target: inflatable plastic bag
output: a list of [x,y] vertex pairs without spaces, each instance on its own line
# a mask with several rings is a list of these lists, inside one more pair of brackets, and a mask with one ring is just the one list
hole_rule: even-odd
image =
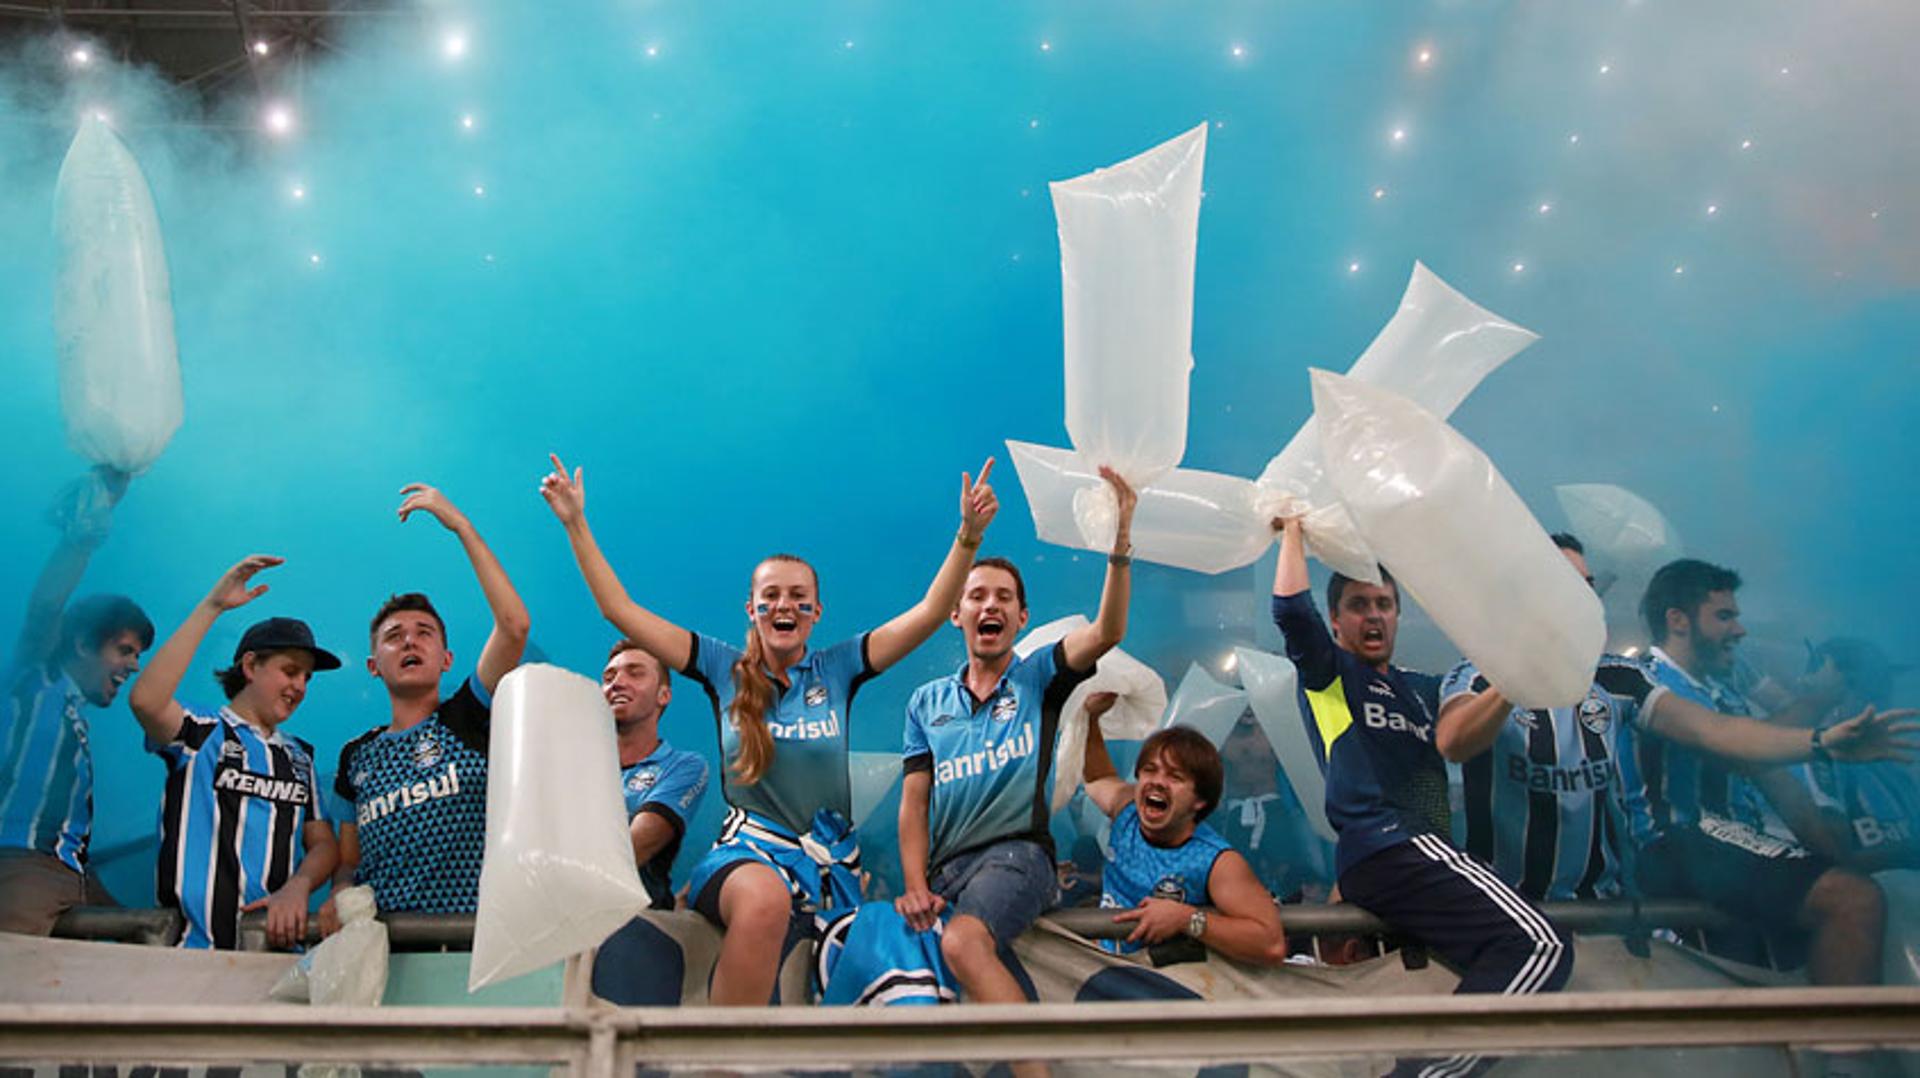
[[504,676],[496,690],[491,729],[486,838],[469,981],[470,991],[540,968],[595,946],[650,904],[634,859],[622,795],[614,722],[597,684],[579,675],[548,665],[524,665]]
[[1073,445],[1092,466],[1109,465],[1138,490],[1177,465],[1185,449],[1195,253],[1207,127],[1204,123],[1138,156],[1087,175],[1050,184],[1061,249],[1065,360],[1065,421]]
[[1325,814],[1325,778],[1313,750],[1298,703],[1296,669],[1287,658],[1254,649],[1236,648],[1237,665],[1256,719],[1287,776],[1315,833],[1327,841],[1336,841],[1335,833]]
[[1191,663],[1179,684],[1168,707],[1162,728],[1183,725],[1199,731],[1218,748],[1224,746],[1240,716],[1247,709],[1247,694],[1243,691],[1221,683],[1208,674],[1198,663]]
[[372,889],[364,885],[344,888],[332,897],[343,927],[297,961],[270,991],[271,998],[289,1002],[306,1002],[320,1006],[378,1006],[382,1001],[388,976],[389,944],[387,927],[376,919],[376,907]]
[[1619,565],[1656,567],[1681,556],[1682,541],[1658,509],[1632,491],[1610,484],[1568,484],[1555,486],[1555,495],[1574,532],[1589,552]]
[[[1416,262],[1397,311],[1347,372],[1349,378],[1389,390],[1412,401],[1441,419],[1446,419],[1486,376],[1537,339],[1537,335],[1484,309],[1447,284],[1423,264]],[[1329,567],[1355,579],[1379,582],[1374,556],[1325,478],[1318,423],[1311,417],[1256,479],[1272,515],[1305,515],[1301,527],[1311,553]]]
[[[1117,740],[1139,740],[1156,729],[1167,706],[1166,688],[1157,673],[1116,647],[1100,658],[1093,674],[1074,689],[1062,706],[1054,756],[1054,778],[1050,807],[1056,813],[1064,807],[1083,780],[1087,722],[1086,699],[1096,692],[1116,692],[1116,703],[1101,717],[1102,736]],[[1057,642],[1070,633],[1091,623],[1076,613],[1032,629],[1014,647],[1021,659]]]
[[[1269,518],[1260,516],[1255,506],[1256,489],[1250,481],[1218,473],[1178,468],[1141,490],[1130,534],[1135,558],[1213,574],[1251,563],[1271,541]],[[1109,485],[1073,451],[1009,440],[1007,444],[1032,512],[1039,539],[1059,545],[1103,553],[1110,551],[1117,517]]]
[[1320,422],[1327,477],[1367,542],[1396,577],[1403,592],[1419,603],[1448,637],[1513,704],[1525,708],[1571,706],[1587,694],[1607,634],[1600,599],[1572,567],[1484,454],[1434,415],[1404,397],[1353,379],[1318,370],[1312,372],[1315,413]]
[[90,114],[82,123],[62,165],[55,190],[55,232],[60,259],[53,304],[60,369],[60,391],[68,438],[74,449],[89,460],[130,474],[144,471],[157,459],[181,423],[183,406],[168,275],[159,224],[148,184],[132,154],[102,119]]

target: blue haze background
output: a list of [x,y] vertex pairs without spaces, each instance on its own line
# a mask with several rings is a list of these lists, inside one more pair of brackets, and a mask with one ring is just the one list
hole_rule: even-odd
[[[681,624],[738,639],[749,569],[774,549],[810,556],[823,577],[822,643],[872,627],[918,598],[956,523],[958,474],[996,453],[1003,509],[987,544],[1027,568],[1035,623],[1095,606],[1101,564],[1037,542],[1002,439],[1063,444],[1058,250],[1046,184],[1122,159],[1204,120],[1213,123],[1200,234],[1187,466],[1254,475],[1310,411],[1306,367],[1346,368],[1390,315],[1416,257],[1481,303],[1542,334],[1454,416],[1552,528],[1554,483],[1619,482],[1662,506],[1696,554],[1741,568],[1756,653],[1792,659],[1799,640],[1843,630],[1878,637],[1904,662],[1920,652],[1907,538],[1917,517],[1916,353],[1920,351],[1920,82],[1907,55],[1920,15],[1897,3],[1198,3],[700,3],[441,3],[379,21],[284,91],[298,119],[291,138],[263,134],[256,100],[234,100],[210,116],[142,71],[62,63],[69,42],[36,38],[0,58],[0,422],[9,437],[0,479],[0,611],[18,611],[53,538],[40,509],[84,464],[64,445],[51,326],[53,180],[81,111],[102,107],[145,166],[167,234],[187,415],[167,455],[132,487],[82,589],[133,593],[167,634],[227,564],[254,550],[286,556],[265,599],[219,623],[187,685],[189,699],[218,702],[211,671],[254,617],[301,615],[350,666],[318,678],[292,726],[331,762],[342,741],[388,718],[379,685],[364,673],[367,617],[391,590],[427,590],[447,615],[460,671],[475,658],[488,618],[457,543],[428,520],[394,522],[402,483],[435,482],[472,515],[529,602],[537,646],[554,661],[593,674],[610,638],[536,489],[549,449],[585,467],[593,524],[635,597]],[[1275,644],[1263,607],[1269,563],[1216,578],[1142,566],[1128,648],[1175,682],[1191,660],[1219,667],[1234,643]],[[98,848],[151,836],[163,770],[143,752],[123,698],[96,719]],[[948,631],[861,694],[855,747],[895,751],[904,698],[962,657]],[[685,684],[663,727],[674,742],[714,753],[704,701]],[[1454,656],[1413,614],[1403,656],[1438,671]],[[135,856],[107,872],[123,901],[148,897],[151,864]]]

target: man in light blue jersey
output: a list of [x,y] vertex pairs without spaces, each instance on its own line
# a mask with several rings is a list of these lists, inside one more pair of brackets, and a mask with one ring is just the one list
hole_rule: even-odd
[[0,931],[48,935],[61,913],[77,905],[117,905],[88,867],[93,808],[93,769],[86,707],[109,707],[122,684],[138,670],[141,653],[153,643],[154,626],[134,601],[119,595],[89,596],[62,610],[83,575],[93,552],[107,536],[112,509],[127,488],[128,476],[101,467],[65,491],[53,514],[63,536],[35,582],[6,674],[6,697],[0,705]]
[[[1662,832],[1651,814],[1635,757],[1633,733],[1636,729],[1737,762],[1764,765],[1809,758],[1810,737],[1708,709],[1663,686],[1644,663],[1603,655],[1589,693],[1575,706],[1546,709],[1514,708],[1469,660],[1457,665],[1444,682],[1435,742],[1442,755],[1463,765],[1468,852],[1493,866],[1499,876],[1532,900],[1613,897],[1622,893],[1628,844],[1648,845]],[[1888,749],[1880,739],[1892,728],[1877,724],[1851,727],[1826,747],[1848,757]],[[1571,534],[1552,538],[1576,570],[1592,583],[1581,544]]]
[[258,573],[283,563],[280,557],[254,554],[229,569],[157,653],[129,691],[129,704],[147,736],[147,749],[160,756],[168,769],[161,809],[161,842],[156,874],[158,902],[181,912],[188,923],[181,947],[237,949],[241,913],[264,909],[269,944],[283,949],[305,943],[311,895],[326,883],[337,862],[337,845],[310,743],[279,731],[303,701],[312,673],[341,667],[339,658],[317,646],[307,623],[291,618],[272,617],[248,627],[236,647],[231,666],[215,673],[228,702],[221,709],[189,709],[174,698],[199,645],[220,615],[256,600],[268,587],[250,583]]
[[[1813,931],[1807,975],[1814,984],[1865,984],[1879,981],[1885,916],[1884,897],[1875,882],[1795,843],[1765,834],[1728,814],[1726,766],[1741,756],[1726,745],[1724,716],[1754,714],[1746,698],[1730,684],[1735,648],[1745,634],[1735,593],[1742,581],[1731,569],[1682,558],[1657,570],[1641,600],[1641,614],[1652,637],[1652,673],[1672,694],[1720,716],[1706,726],[1720,738],[1691,748],[1666,729],[1654,729],[1638,750],[1657,835],[1640,856],[1641,881],[1648,895],[1700,898],[1770,928],[1800,927]],[[1900,758],[1912,750],[1912,710],[1877,712],[1871,705],[1843,723],[1823,728],[1798,710],[1825,710],[1818,701],[1807,700],[1754,726],[1786,752],[1748,762],[1859,761]],[[1807,814],[1808,793],[1779,771],[1750,772],[1790,826]]]
[[[455,660],[442,618],[424,593],[391,595],[370,624],[369,673],[381,681],[390,703],[390,720],[346,744],[340,755],[334,790],[353,810],[340,826],[340,863],[334,878],[335,890],[357,883],[370,885],[382,911],[473,912],[477,907],[478,881],[484,851],[491,698],[498,681],[519,663],[531,629],[527,610],[506,574],[469,519],[437,489],[418,483],[405,486],[398,514],[402,522],[418,511],[434,518],[461,542],[494,620],[473,672],[451,696],[441,699],[440,682]],[[324,931],[339,927],[331,897],[319,910]]]
[[661,662],[633,641],[623,639],[613,646],[602,673],[602,690],[615,720],[623,790],[635,860],[654,909],[673,909],[674,900],[670,874],[689,822],[705,796],[709,776],[707,764],[700,754],[671,747],[659,734],[659,719],[672,698],[671,678]]
[[1068,634],[1054,646],[1017,660],[1012,646],[1029,619],[1023,580],[1014,564],[996,557],[975,562],[951,619],[964,636],[969,659],[954,675],[921,685],[907,706],[899,830],[904,889],[895,906],[914,931],[929,929],[951,907],[941,944],[942,955],[971,1001],[1022,1002],[1026,994],[997,954],[1054,902],[1058,885],[1048,821],[1049,776],[1060,711],[1072,689],[1092,673],[1098,660],[1124,637],[1130,591],[1130,528],[1136,495],[1117,474],[1103,467],[1101,473],[1117,496],[1119,512],[1098,614],[1093,622]]
[[1204,735],[1189,727],[1175,726],[1155,732],[1142,744],[1132,784],[1119,778],[1100,732],[1098,717],[1114,703],[1113,693],[1090,696],[1085,776],[1086,793],[1113,821],[1110,838],[1113,854],[1103,871],[1101,907],[1119,910],[1114,921],[1135,926],[1125,941],[1102,940],[1105,949],[1125,954],[1184,935],[1241,962],[1274,966],[1286,958],[1286,943],[1277,904],[1245,858],[1203,822],[1220,800],[1224,779],[1220,753]]

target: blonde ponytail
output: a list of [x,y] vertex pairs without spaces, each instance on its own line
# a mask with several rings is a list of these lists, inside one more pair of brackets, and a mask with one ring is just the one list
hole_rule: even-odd
[[772,763],[774,744],[764,716],[772,698],[772,685],[762,666],[762,648],[757,627],[750,625],[745,651],[733,666],[734,696],[730,706],[730,718],[738,734],[739,749],[730,767],[740,785],[753,785],[763,777]]

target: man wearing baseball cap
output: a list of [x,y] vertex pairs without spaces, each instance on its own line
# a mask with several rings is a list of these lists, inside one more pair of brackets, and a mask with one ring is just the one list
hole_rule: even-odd
[[231,666],[215,672],[228,703],[218,710],[190,709],[172,698],[215,618],[264,594],[266,584],[249,586],[253,575],[284,562],[278,556],[252,555],[230,568],[153,658],[131,688],[130,706],[147,734],[147,745],[167,766],[157,880],[158,901],[181,911],[188,923],[182,947],[234,949],[242,912],[266,910],[270,944],[290,948],[304,942],[311,892],[329,878],[338,860],[337,845],[315,769],[312,745],[277,730],[301,704],[312,672],[340,668],[340,659],[316,645],[307,623],[293,618],[272,617],[248,627],[236,647]]

